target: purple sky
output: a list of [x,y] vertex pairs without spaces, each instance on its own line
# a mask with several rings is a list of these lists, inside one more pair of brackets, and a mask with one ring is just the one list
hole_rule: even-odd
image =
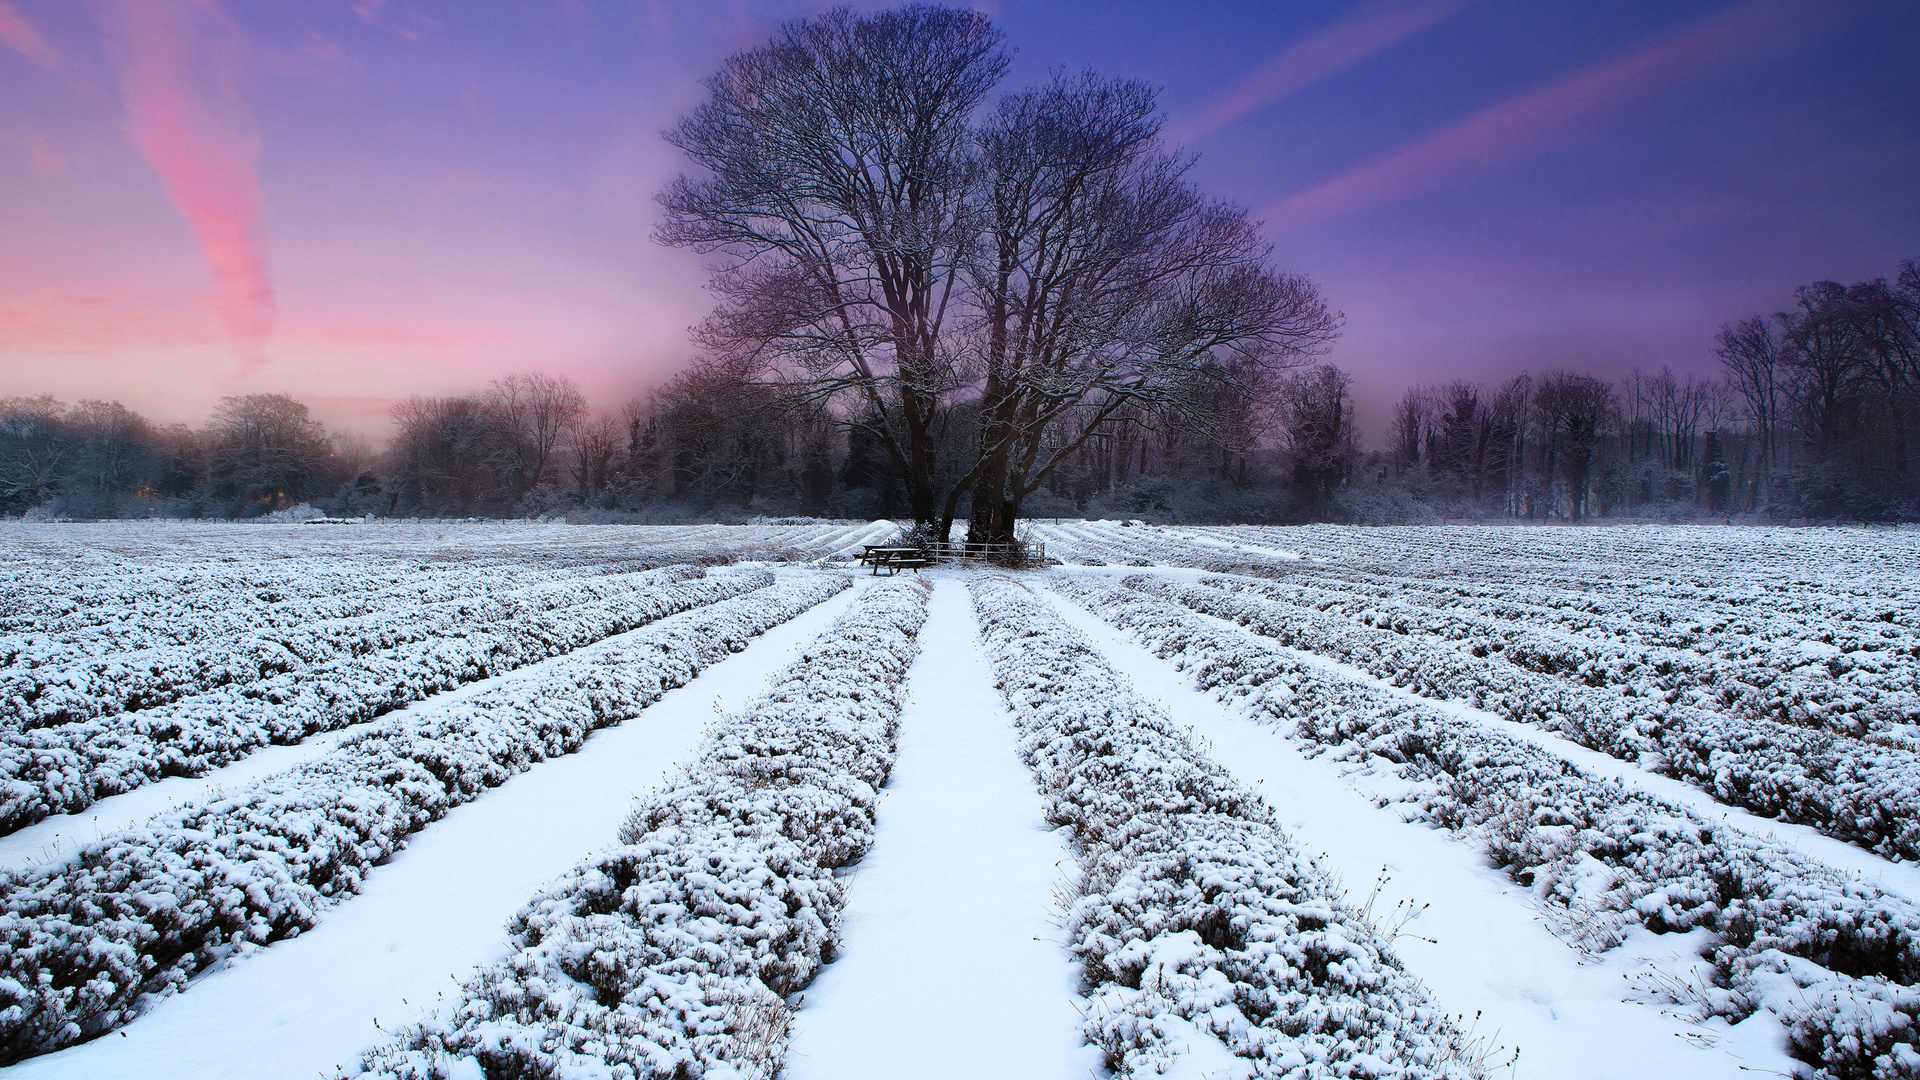
[[[384,435],[386,405],[409,394],[466,391],[513,370],[568,373],[605,407],[656,384],[688,357],[685,331],[709,305],[696,257],[650,244],[655,193],[682,165],[657,134],[702,96],[698,84],[729,52],[761,43],[778,23],[827,5],[792,2],[580,0],[0,0],[0,393],[116,398],[158,420],[198,422],[223,394],[291,391],[331,425]],[[1385,0],[1325,4],[1003,0],[986,6],[1018,49],[1008,88],[1062,65],[1145,79],[1162,87],[1170,138],[1199,154],[1198,180],[1263,216],[1284,267],[1312,274],[1349,321],[1332,359],[1354,374],[1371,431],[1406,385],[1570,367],[1617,375],[1633,367],[1709,370],[1718,324],[1789,304],[1795,284],[1883,275],[1920,251],[1920,24],[1908,0],[1607,1]]]

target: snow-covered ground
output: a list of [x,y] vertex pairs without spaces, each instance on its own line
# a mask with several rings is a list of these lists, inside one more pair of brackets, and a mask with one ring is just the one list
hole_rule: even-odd
[[[0,1078],[331,1076],[362,1064],[415,1080],[517,1075],[748,1080],[780,1062],[793,1080],[897,1076],[1318,1076],[1317,1065],[1379,1076],[1920,1078],[1920,829],[1908,811],[1920,732],[1920,532],[1852,529],[1178,527],[1064,520],[1029,527],[1064,566],[981,586],[982,573],[933,568],[931,598],[859,572],[847,557],[893,533],[886,522],[659,527],[437,522],[342,525],[0,524],[0,805],[11,806],[0,858]],[[677,890],[700,879],[659,837],[730,863],[719,888],[739,906],[661,915],[628,886],[618,910],[661,920],[637,937],[593,922],[609,867],[651,865]],[[604,945],[624,985],[539,943],[561,933]],[[800,936],[776,948],[744,913],[780,906]],[[355,835],[366,865],[309,867],[302,852],[342,848]],[[690,996],[606,1006],[609,992],[657,984]],[[199,934],[185,959],[167,953],[174,911]],[[113,982],[144,962],[157,974],[146,999]],[[511,1048],[540,1030],[570,1041],[564,1054]],[[548,1012],[498,1013],[536,982]],[[1076,671],[1104,698],[1046,682]],[[693,952],[656,934],[713,935]],[[562,1019],[567,994],[601,1004]],[[1315,972],[1328,941],[1348,959]]]
[[1043,819],[1044,806],[1015,748],[1010,718],[994,690],[991,671],[981,655],[965,590],[960,581],[944,576],[936,585],[922,639],[930,643],[909,673],[910,704],[902,713],[898,760],[879,810],[876,846],[849,874],[841,959],[821,972],[797,1014],[787,1069],[792,1080],[879,1080],[883,1078],[1080,1077],[1098,1069],[1100,1055],[1081,1040],[1076,1002],[1077,973],[1063,949],[1055,894],[1074,866],[1071,853]]

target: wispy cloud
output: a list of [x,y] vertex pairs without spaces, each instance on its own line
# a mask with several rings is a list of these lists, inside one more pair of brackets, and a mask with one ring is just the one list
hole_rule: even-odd
[[51,69],[59,67],[61,57],[10,0],[0,0],[0,43],[17,51],[39,65]]
[[48,356],[85,356],[106,354],[128,349],[204,345],[217,340],[203,316],[183,317],[177,312],[164,312],[133,303],[123,296],[61,293],[39,296],[0,309],[0,349],[9,353]]
[[134,141],[161,179],[169,197],[191,226],[207,259],[216,286],[208,304],[230,333],[247,372],[266,363],[265,346],[278,317],[262,220],[263,200],[256,167],[259,144],[250,113],[238,90],[243,46],[239,30],[213,0],[105,0],[103,7]]
[[1415,196],[1507,162],[1547,136],[1659,90],[1710,67],[1746,61],[1805,40],[1817,30],[1862,9],[1851,2],[1816,3],[1811,0],[1746,0],[1618,57],[1597,63],[1558,81],[1478,111],[1459,122],[1272,206],[1264,216],[1278,229],[1295,228]]
[[[220,331],[202,315],[166,308],[149,299],[119,294],[45,293],[0,307],[0,352],[47,356],[107,356],[163,348],[220,346]],[[291,323],[276,328],[276,339],[287,349],[325,350],[328,354],[355,353],[415,363],[424,360],[464,358],[496,346],[533,341],[525,332],[504,325],[427,323],[408,324],[349,318],[323,322]]]
[[1237,121],[1249,113],[1332,76],[1471,5],[1477,0],[1366,0],[1325,29],[1282,50],[1241,81],[1172,122],[1167,133],[1172,142],[1193,142]]

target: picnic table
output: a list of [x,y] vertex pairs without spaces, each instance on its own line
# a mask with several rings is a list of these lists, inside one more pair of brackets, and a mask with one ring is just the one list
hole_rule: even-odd
[[863,545],[864,551],[860,560],[872,566],[874,575],[878,576],[883,567],[887,568],[890,577],[900,569],[918,569],[929,564],[929,560],[921,548],[880,545]]

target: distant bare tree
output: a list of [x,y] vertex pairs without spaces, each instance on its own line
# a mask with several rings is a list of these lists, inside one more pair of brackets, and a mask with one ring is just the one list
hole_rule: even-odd
[[1283,425],[1295,483],[1314,503],[1324,502],[1348,477],[1357,454],[1349,376],[1333,365],[1320,365],[1284,378],[1280,383],[1284,414]]
[[542,484],[556,447],[586,412],[586,400],[568,377],[539,374],[511,375],[491,382],[485,401],[493,419],[494,457],[500,472],[511,480],[515,495],[523,495]]
[[1431,426],[1434,409],[1431,392],[1426,387],[1409,387],[1395,407],[1391,437],[1396,468],[1402,472],[1419,464],[1423,456],[1422,449]]
[[1541,381],[1535,396],[1547,442],[1547,477],[1550,483],[1556,456],[1568,495],[1568,517],[1576,523],[1588,515],[1593,461],[1618,410],[1611,385],[1589,375],[1563,373],[1550,376]]
[[116,401],[82,400],[66,416],[74,444],[74,457],[68,479],[69,501],[82,496],[95,504],[95,512],[112,513],[113,496],[130,491],[144,480],[152,462],[151,430],[145,420]]
[[71,446],[62,418],[62,406],[51,394],[37,397],[13,397],[0,400],[0,510],[17,513],[38,505],[52,495],[64,473]]
[[614,464],[624,448],[626,440],[625,425],[617,418],[605,415],[580,422],[574,426],[570,443],[572,472],[578,495],[584,500],[599,495],[611,484],[614,473]]
[[1718,335],[1716,352],[1726,370],[1731,384],[1744,403],[1747,419],[1753,426],[1757,452],[1755,487],[1749,509],[1766,501],[1778,459],[1778,432],[1782,373],[1780,369],[1781,343],[1772,322],[1758,315],[1741,323],[1722,325]]
[[492,424],[483,403],[471,396],[431,397],[414,396],[395,404],[390,412],[397,429],[383,468],[398,511],[470,514],[490,503],[497,483],[488,465]]
[[330,442],[322,426],[309,417],[307,406],[284,394],[265,394],[222,398],[209,423],[213,446],[212,477],[218,495],[242,507],[279,508],[325,492],[333,482]]

